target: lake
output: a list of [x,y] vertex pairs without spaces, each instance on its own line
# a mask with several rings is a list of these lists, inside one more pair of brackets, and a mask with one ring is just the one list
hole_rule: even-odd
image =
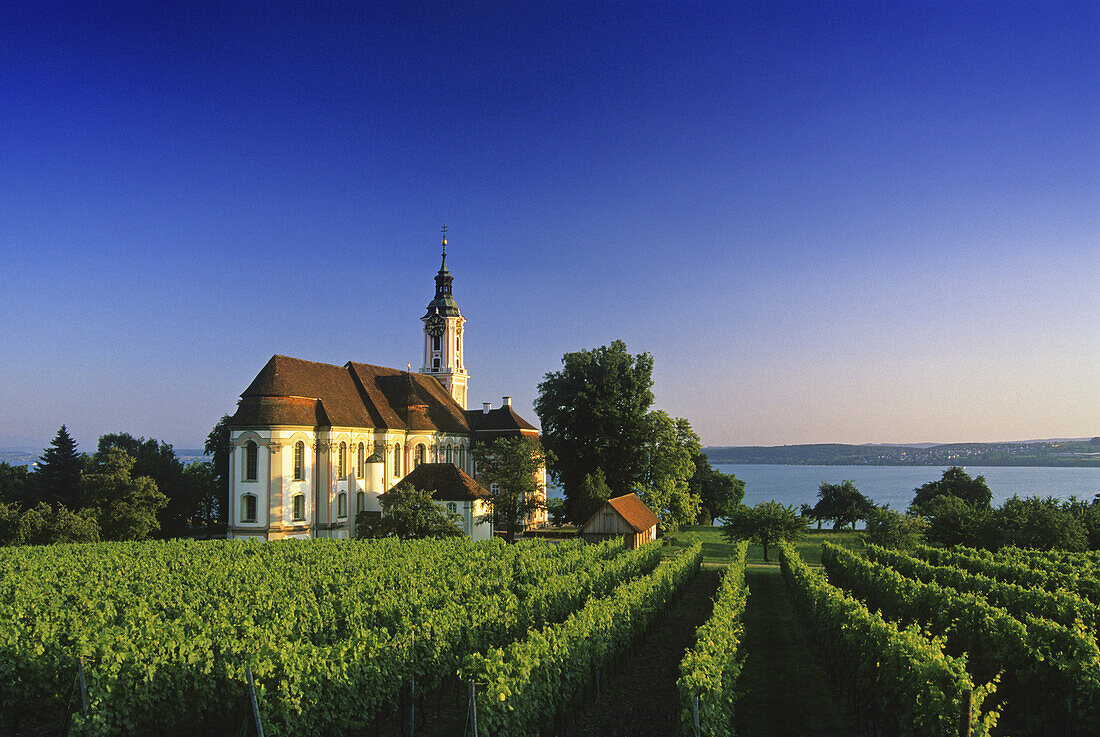
[[[947,466],[825,466],[757,464],[712,464],[717,470],[734,475],[746,483],[744,503],[751,506],[760,502],[774,500],[797,508],[804,503],[812,506],[816,503],[818,486],[821,482],[837,483],[850,479],[859,490],[877,504],[889,504],[892,509],[904,511],[912,500],[915,488],[927,482],[940,479]],[[965,469],[972,476],[984,475],[993,495],[993,505],[998,506],[1012,495],[1051,497],[1064,500],[1074,495],[1083,500],[1092,500],[1100,491],[1100,468],[1042,467],[986,467],[972,466]]]

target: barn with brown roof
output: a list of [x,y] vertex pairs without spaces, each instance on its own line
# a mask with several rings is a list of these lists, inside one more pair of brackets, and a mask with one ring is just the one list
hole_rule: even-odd
[[659,520],[655,513],[634,493],[610,499],[589,518],[580,529],[579,534],[587,542],[601,542],[619,537],[623,538],[625,547],[633,549],[655,539]]
[[[426,465],[451,467],[454,472],[436,469],[434,479],[463,482],[474,474],[471,444],[501,437],[538,436],[538,430],[515,412],[508,396],[497,409],[486,403],[480,410],[466,410],[468,375],[464,366],[463,333],[464,320],[451,293],[453,280],[447,267],[444,241],[443,261],[436,279],[436,294],[422,318],[424,361],[419,373],[352,361],[339,366],[280,355],[272,356],[242,393],[236,410],[228,422],[232,444],[229,537],[272,539],[291,537],[351,537],[357,512],[380,512],[379,496]],[[474,537],[489,537],[493,529],[471,522],[466,532]],[[528,520],[532,524],[545,523],[545,510]],[[437,497],[440,504],[465,502]],[[545,469],[539,478],[545,488]]]

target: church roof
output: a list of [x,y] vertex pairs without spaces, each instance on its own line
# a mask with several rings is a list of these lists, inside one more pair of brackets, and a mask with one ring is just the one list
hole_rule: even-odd
[[464,411],[434,376],[354,362],[339,366],[274,355],[243,393],[237,410],[230,422],[231,426],[267,425],[272,424],[426,430],[466,433],[470,431]]
[[489,493],[471,477],[452,463],[423,463],[403,478],[394,488],[413,488],[433,491],[432,498],[442,501],[468,501],[490,497]]

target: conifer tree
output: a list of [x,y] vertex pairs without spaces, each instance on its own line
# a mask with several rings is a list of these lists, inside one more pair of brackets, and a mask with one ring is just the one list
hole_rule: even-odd
[[34,484],[37,498],[28,501],[28,505],[39,500],[55,504],[61,504],[72,509],[79,505],[80,481],[83,459],[74,440],[69,434],[65,425],[62,425],[50,445],[39,459],[39,465],[34,474]]

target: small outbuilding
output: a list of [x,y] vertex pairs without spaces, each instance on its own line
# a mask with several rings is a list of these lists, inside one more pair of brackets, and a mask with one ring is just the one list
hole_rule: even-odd
[[633,549],[656,539],[656,530],[659,519],[636,494],[632,493],[610,499],[581,526],[579,534],[587,542],[601,542],[618,537],[622,537],[626,548]]

